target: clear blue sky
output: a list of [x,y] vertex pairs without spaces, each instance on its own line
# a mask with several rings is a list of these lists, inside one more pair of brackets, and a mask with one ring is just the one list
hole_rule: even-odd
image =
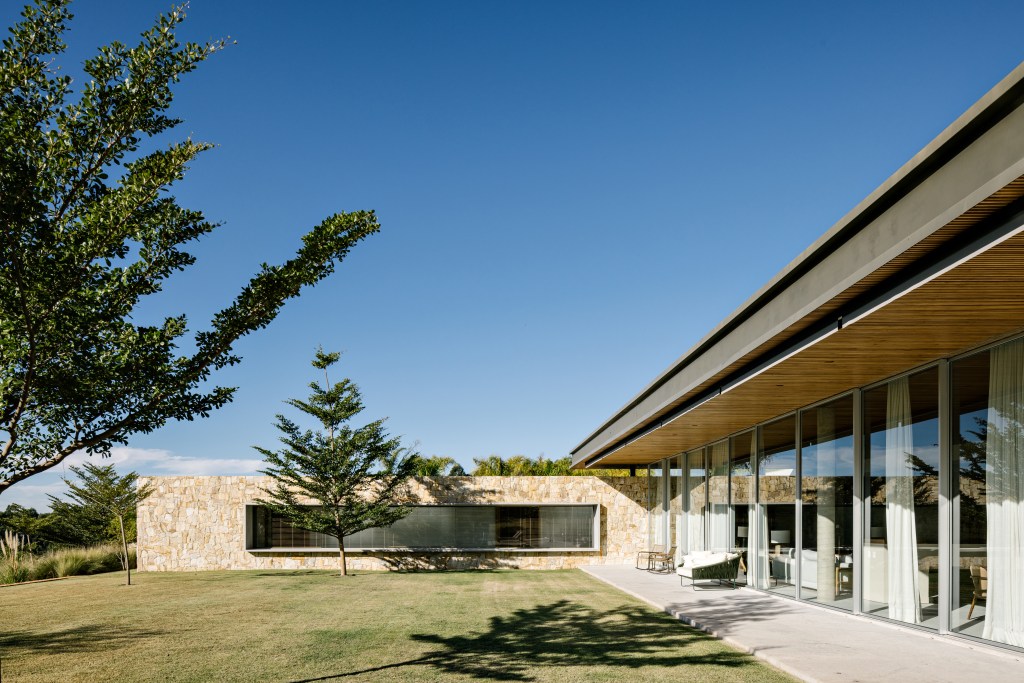
[[[179,83],[174,111],[186,121],[165,143],[186,135],[216,143],[174,191],[182,202],[225,224],[193,249],[200,263],[174,279],[152,311],[187,312],[193,331],[233,297],[262,261],[279,262],[292,254],[302,233],[337,210],[376,209],[383,231],[357,247],[332,277],[289,304],[273,326],[238,346],[245,361],[217,378],[239,388],[235,402],[204,421],[175,424],[133,440],[117,461],[144,473],[251,474],[259,463],[251,445],[274,446],[273,417],[286,397],[305,396],[315,346],[345,352],[340,369],[363,388],[367,419],[389,415],[389,429],[428,454],[448,454],[466,465],[489,454],[561,457],[885,179],[1023,59],[1024,2],[781,3],[339,2],[284,3],[193,0],[182,36],[195,40],[227,36],[238,41]],[[168,0],[79,0],[64,64],[75,66],[102,42],[134,39]],[[0,504],[41,504],[44,492],[59,490],[55,475],[42,475],[5,493]],[[9,26],[18,3],[7,2],[0,17]]]

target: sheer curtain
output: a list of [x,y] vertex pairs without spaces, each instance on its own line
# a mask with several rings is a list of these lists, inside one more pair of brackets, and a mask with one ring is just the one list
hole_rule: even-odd
[[709,536],[708,549],[714,551],[731,551],[730,537],[731,527],[729,519],[729,515],[728,504],[713,503],[711,507],[709,525]]
[[702,509],[698,511],[691,510],[687,516],[688,520],[688,551],[691,552],[704,550],[703,518]]
[[684,470],[686,475],[687,517],[687,551],[691,552],[705,550],[704,523],[704,513],[706,497],[706,472],[702,450],[688,452],[684,457]]
[[1024,340],[1018,340],[992,349],[990,358],[989,405],[986,444],[986,505],[988,589],[982,637],[1024,648],[1024,430]]
[[921,609],[918,593],[918,558],[915,519],[913,473],[910,457],[913,451],[912,414],[908,376],[891,381],[888,385],[885,443],[886,469],[885,493],[886,499],[888,617],[915,624],[921,622]]
[[729,512],[729,441],[723,441],[713,445],[709,450],[709,511],[710,515],[708,533],[707,550],[720,551],[732,550],[732,529]]

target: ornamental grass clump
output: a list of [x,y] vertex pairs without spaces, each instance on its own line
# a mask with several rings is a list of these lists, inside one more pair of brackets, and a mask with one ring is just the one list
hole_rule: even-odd
[[21,536],[9,530],[5,530],[3,536],[0,540],[0,583],[15,583],[28,580],[29,569],[25,561],[29,557],[23,551],[23,544]]
[[[15,534],[8,533],[0,539],[0,584],[10,584],[33,580],[40,580],[111,572],[123,570],[122,549],[117,543],[78,548],[64,548],[50,551],[35,557],[25,553]],[[136,567],[136,552],[134,547],[130,547],[128,554],[131,567]],[[16,553],[12,550],[16,544],[18,549]]]

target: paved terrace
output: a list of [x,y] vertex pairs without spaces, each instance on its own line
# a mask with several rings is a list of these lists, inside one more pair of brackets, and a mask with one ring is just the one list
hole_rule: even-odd
[[902,683],[965,683],[971,681],[1020,683],[1024,678],[1024,655],[930,634],[863,617],[859,617],[744,588],[733,590],[715,586],[704,589],[681,588],[678,576],[650,573],[627,566],[584,566],[583,571],[737,647],[807,682],[898,681]]

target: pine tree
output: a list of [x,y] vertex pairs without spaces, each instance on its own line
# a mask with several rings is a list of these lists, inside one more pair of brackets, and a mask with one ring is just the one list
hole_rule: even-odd
[[398,438],[389,438],[383,426],[383,418],[357,428],[349,426],[350,420],[364,409],[357,386],[347,378],[331,385],[327,371],[341,356],[337,353],[326,353],[320,348],[311,364],[324,373],[324,384],[310,383],[311,394],[308,400],[290,399],[286,403],[318,421],[323,429],[305,430],[279,413],[276,426],[282,433],[280,439],[284,448],[278,451],[256,447],[269,465],[262,473],[274,479],[273,488],[263,490],[269,497],[268,506],[297,527],[338,539],[340,576],[347,575],[344,537],[372,527],[387,527],[406,516],[411,509],[402,504],[408,479],[415,473],[419,457],[410,449],[402,447]]
[[[64,478],[69,489],[65,496],[85,515],[94,516],[112,523],[116,522],[121,543],[120,557],[122,565],[127,573],[127,584],[131,586],[130,559],[128,549],[129,530],[134,531],[134,520],[138,504],[151,495],[154,489],[151,484],[138,485],[138,476],[134,471],[122,476],[117,474],[113,465],[99,466],[88,462],[81,468],[72,465],[69,469],[77,476],[77,482]],[[51,506],[63,502],[51,497]]]

